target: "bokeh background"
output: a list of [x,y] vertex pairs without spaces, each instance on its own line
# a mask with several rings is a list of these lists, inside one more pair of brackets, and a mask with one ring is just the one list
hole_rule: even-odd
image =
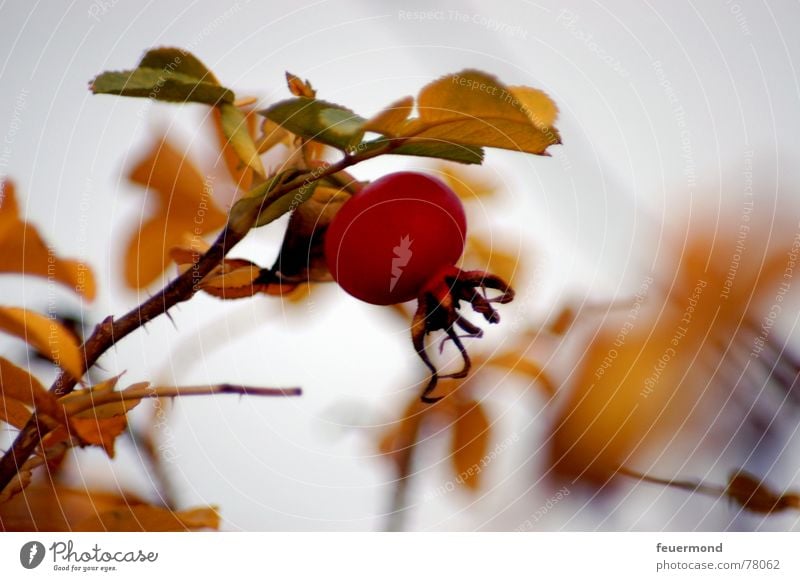
[[[379,443],[417,393],[425,374],[408,340],[407,324],[391,310],[358,303],[333,285],[320,285],[303,302],[261,297],[231,303],[200,295],[118,344],[100,362],[108,374],[126,369],[125,382],[148,380],[167,385],[231,382],[270,386],[303,386],[299,399],[195,398],[170,405],[155,430],[178,506],[218,504],[228,530],[380,530],[393,526],[414,530],[783,530],[800,528],[797,512],[769,516],[748,514],[726,500],[629,479],[605,480],[605,469],[619,457],[641,473],[724,484],[731,471],[742,466],[781,490],[800,486],[796,399],[791,355],[796,346],[798,281],[773,309],[800,220],[798,209],[800,110],[798,4],[792,1],[646,2],[414,2],[335,0],[283,3],[197,1],[176,3],[97,1],[64,3],[4,2],[0,7],[0,175],[14,178],[24,213],[61,253],[86,259],[99,278],[99,297],[91,306],[41,281],[0,279],[3,302],[67,313],[91,326],[110,313],[121,314],[150,295],[122,284],[124,246],[151,208],[145,194],[125,177],[158,132],[166,132],[212,172],[216,154],[203,105],[176,106],[89,94],[87,82],[101,71],[131,68],[150,46],[179,46],[196,54],[229,87],[267,103],[286,97],[285,70],[311,81],[320,96],[368,116],[444,74],[471,67],[489,71],[507,83],[540,87],[559,104],[562,142],[547,158],[492,150],[474,179],[493,182],[494,194],[467,201],[471,226],[494,254],[513,257],[518,300],[500,310],[505,321],[468,347],[485,358],[509,350],[546,368],[554,380],[554,394],[527,376],[480,365],[469,388],[488,412],[492,455],[476,489],[453,485],[447,422],[425,434],[399,507],[395,466],[379,453]],[[70,457],[66,478],[74,485],[132,490],[147,498],[157,494],[147,463],[135,445],[121,441],[114,462],[93,449]],[[738,306],[729,308],[710,298],[693,319],[693,331],[657,385],[658,397],[641,398],[642,387],[688,306],[698,279],[719,296],[727,278]],[[602,391],[587,387],[641,293],[647,297]],[[234,253],[268,265],[277,254],[284,220],[252,234]],[[437,172],[435,164],[411,158],[386,158],[359,165],[352,173],[365,180],[402,168]],[[754,337],[771,312],[773,355],[767,362],[752,353]],[[564,338],[544,332],[567,306],[577,321]],[[27,355],[18,342],[2,341],[3,353],[21,362]],[[633,407],[640,416],[629,430],[617,431]],[[773,258],[781,264],[775,277],[762,276]],[[223,205],[233,193],[222,186],[214,193]],[[148,410],[138,410],[137,422],[148,422]],[[53,370],[33,363],[44,377]]]

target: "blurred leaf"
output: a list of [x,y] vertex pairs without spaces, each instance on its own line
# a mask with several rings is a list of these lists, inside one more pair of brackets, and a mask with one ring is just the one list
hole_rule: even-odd
[[493,356],[486,361],[487,365],[508,370],[517,374],[523,375],[529,378],[531,382],[540,386],[545,389],[547,395],[552,396],[556,394],[556,386],[542,367],[535,362],[525,357],[523,353],[509,351],[502,354]]
[[521,257],[512,255],[493,245],[489,245],[479,236],[473,235],[468,237],[467,245],[464,262],[471,264],[477,264],[483,270],[499,276],[504,280],[512,284],[520,271],[520,267],[519,262]]
[[34,408],[40,413],[45,414],[58,421],[63,417],[55,397],[33,376],[25,370],[0,357],[0,420],[20,428],[20,423],[24,424],[31,415],[29,408]]
[[30,224],[20,220],[14,185],[11,181],[0,182],[0,247],[4,250],[0,254],[0,273],[16,273],[37,276],[58,282],[81,295],[88,300],[93,300],[96,293],[94,277],[91,270],[85,265],[77,261],[61,259],[47,246],[36,228]]
[[795,493],[779,494],[768,488],[759,478],[744,471],[740,470],[731,475],[726,491],[727,495],[745,509],[751,512],[766,514],[772,514],[789,509],[800,509],[800,495]]
[[36,349],[51,361],[78,379],[83,375],[83,362],[79,346],[72,333],[55,321],[38,313],[15,307],[0,307],[0,330],[23,340]]
[[[15,475],[0,493],[0,505],[9,502],[13,497],[17,495],[30,485],[32,481],[33,474],[31,469],[27,469],[23,466]],[[2,509],[0,509],[0,530],[2,530]]]
[[281,143],[288,147],[291,146],[295,136],[278,124],[266,118],[264,118],[260,129],[261,133],[257,145],[258,153],[264,153]]
[[487,456],[490,437],[490,423],[480,402],[472,400],[463,401],[459,399],[456,403],[456,418],[453,425],[452,434],[451,459],[457,482],[467,485],[470,489],[474,490],[478,488],[480,484],[482,471],[485,467],[484,460]]
[[73,530],[78,523],[98,513],[102,513],[114,507],[124,507],[143,503],[140,499],[128,494],[113,493],[53,486],[49,482],[29,486],[11,500],[0,505],[0,530],[9,532],[14,531],[36,531],[67,532]]
[[304,97],[299,97],[278,102],[259,113],[297,135],[329,145],[345,151],[351,149],[359,143],[363,135],[363,124],[365,120],[346,108],[320,100]]
[[499,187],[498,183],[486,177],[486,172],[479,172],[453,167],[451,164],[437,164],[435,168],[438,174],[453,191],[464,201],[487,198],[492,196],[497,193]]
[[[223,104],[217,107],[222,131],[228,140],[223,150],[223,155],[227,150],[228,145],[232,149],[241,161],[261,176],[265,176],[265,170],[258,153],[253,137],[254,125],[254,117],[245,115],[237,106],[230,104]],[[249,184],[242,189],[249,189]]]
[[[127,429],[128,424],[126,414],[141,402],[141,398],[112,401],[107,403],[94,403],[104,395],[113,392],[120,376],[116,376],[87,389],[76,390],[64,397],[60,400],[70,417],[70,426],[83,444],[95,445],[103,448],[110,458],[114,458],[116,438]],[[122,391],[135,390],[148,386],[146,382],[132,385]]]
[[179,532],[208,529],[215,530],[219,528],[220,521],[217,509],[213,507],[201,508],[175,512],[164,508],[142,504],[134,506],[121,506],[110,509],[91,516],[79,522],[73,529],[78,532],[98,531],[113,532]]
[[170,144],[166,137],[162,137],[133,169],[129,177],[132,182],[146,187],[154,195],[156,206],[154,213],[144,221],[128,243],[125,261],[125,281],[130,288],[141,289],[151,284],[168,265],[170,248],[180,245],[186,237],[198,237],[221,228],[225,223],[225,214],[216,207],[212,193],[200,173],[190,161]]

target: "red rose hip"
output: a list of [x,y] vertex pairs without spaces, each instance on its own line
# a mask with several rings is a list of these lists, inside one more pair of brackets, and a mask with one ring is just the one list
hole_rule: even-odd
[[346,292],[368,303],[382,305],[401,303],[418,297],[423,286],[443,267],[455,265],[463,252],[466,233],[466,220],[462,204],[456,194],[438,179],[415,172],[397,172],[374,181],[357,194],[340,209],[328,228],[325,245],[326,260],[333,277]]
[[[499,315],[492,304],[511,302],[515,292],[499,277],[480,271],[463,271],[454,266],[463,253],[466,234],[466,220],[463,207],[457,195],[441,181],[426,175],[412,172],[398,172],[383,177],[365,187],[341,207],[325,233],[324,250],[326,263],[333,277],[344,290],[363,301],[378,305],[398,304],[417,297],[418,306],[412,322],[411,331],[413,345],[419,356],[432,373],[420,399],[429,404],[442,398],[432,396],[439,377],[465,378],[470,368],[470,359],[461,341],[463,337],[480,337],[483,331],[459,314],[461,301],[467,302],[490,323],[499,323]],[[460,371],[441,376],[427,354],[425,337],[436,330],[444,330],[462,356],[464,365]],[[500,294],[491,298],[487,296],[487,289],[500,290]],[[459,336],[456,327],[466,334]]]

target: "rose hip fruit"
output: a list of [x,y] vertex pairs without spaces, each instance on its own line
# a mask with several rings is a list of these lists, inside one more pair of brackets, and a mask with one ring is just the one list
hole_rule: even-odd
[[333,277],[344,290],[355,297],[371,304],[386,305],[401,303],[418,297],[423,286],[443,267],[454,265],[460,258],[465,245],[466,221],[463,206],[455,193],[439,180],[420,173],[400,172],[384,176],[366,187],[345,204],[337,214],[328,228],[325,245],[326,260]]
[[[324,252],[327,265],[334,279],[349,294],[373,305],[392,305],[418,298],[418,307],[412,323],[412,338],[415,350],[433,374],[422,395],[422,401],[430,403],[442,398],[431,396],[439,377],[465,378],[470,368],[469,357],[454,327],[460,328],[468,337],[480,337],[483,331],[459,315],[460,300],[466,301],[490,323],[499,322],[499,316],[492,303],[509,303],[515,294],[509,285],[496,276],[480,271],[463,271],[455,266],[464,251],[467,226],[463,206],[457,195],[441,181],[423,174],[411,172],[398,172],[384,176],[365,187],[343,205],[331,222],[325,234]],[[426,352],[425,337],[435,330],[444,330],[459,350],[464,362],[462,371],[440,376]],[[491,299],[486,296],[487,289],[498,289],[502,294]]]

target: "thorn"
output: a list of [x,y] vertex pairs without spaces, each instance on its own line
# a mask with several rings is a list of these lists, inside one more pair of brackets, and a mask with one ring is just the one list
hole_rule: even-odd
[[165,311],[164,313],[168,319],[169,319],[173,326],[175,330],[178,330],[178,328],[172,316],[169,312],[170,311]]

